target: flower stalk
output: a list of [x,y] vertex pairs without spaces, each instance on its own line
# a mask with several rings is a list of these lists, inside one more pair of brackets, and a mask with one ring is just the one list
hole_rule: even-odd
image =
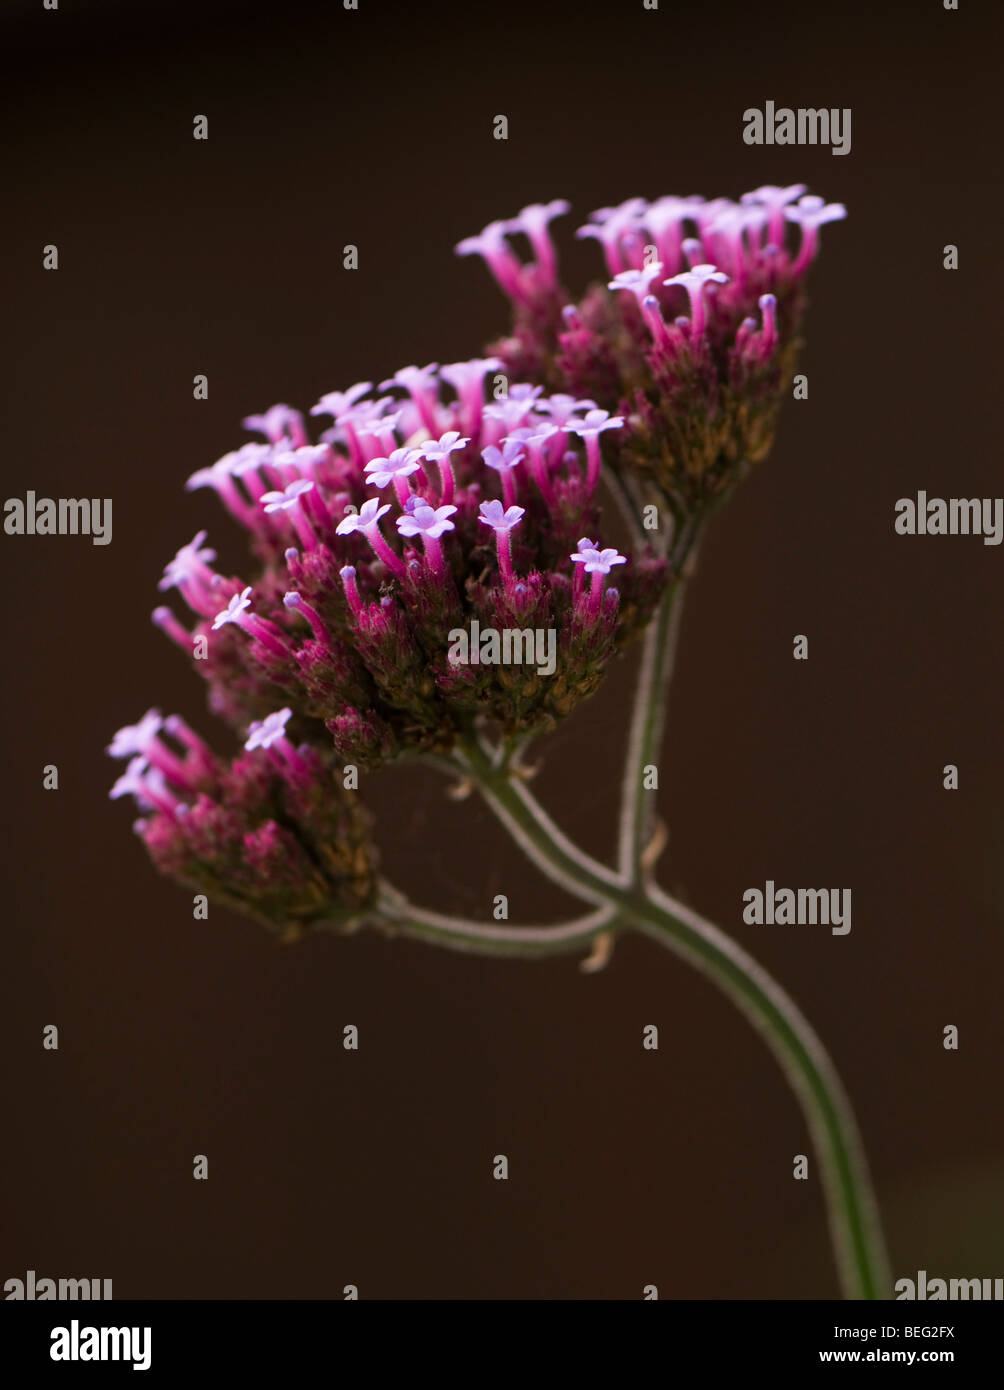
[[[556,948],[583,944],[602,932],[629,925],[686,960],[723,990],[767,1042],[801,1105],[820,1165],[830,1228],[842,1290],[848,1299],[883,1299],[890,1296],[890,1275],[875,1201],[856,1121],[841,1081],[820,1039],[796,1004],[758,962],[727,935],[651,882],[642,882],[634,870],[638,857],[640,819],[631,835],[631,872],[616,875],[573,845],[556,827],[527,788],[498,767],[481,743],[469,743],[459,758],[489,807],[541,871],[575,895],[606,907],[610,917],[536,930],[535,943],[543,953],[546,941]],[[644,666],[636,700],[644,705],[649,686]],[[644,739],[657,742],[662,732],[646,722]]]
[[[768,1042],[801,1103],[817,1152],[842,1286],[848,1298],[888,1297],[888,1269],[855,1118],[830,1059],[801,1011],[745,950],[656,885],[652,866],[660,848],[654,790],[683,603],[707,520],[768,450],[800,344],[805,272],[817,254],[819,227],[846,214],[797,185],[758,188],[741,199],[637,198],[595,212],[577,235],[600,242],[608,276],[574,304],[561,285],[548,223],[570,211],[564,199],[533,205],[457,245],[460,255],[480,254],[514,310],[512,331],[484,359],[401,368],[374,391],[370,380],[322,396],[309,413],[333,421],[312,443],[304,416],[282,403],[242,422],[263,436],[191,475],[189,489],[209,487],[247,535],[255,580],[215,572],[205,530],[177,552],[159,585],[188,604],[191,630],[163,605],[152,617],[207,682],[210,706],[243,744],[236,756],[217,756],[182,719],[153,710],[116,733],[108,753],[129,762],[110,795],[133,797],[141,814],[134,826],[159,871],[263,923],[285,942],[318,927],[345,933],[367,926],[464,952],[529,958],[588,951],[582,969],[601,969],[617,932],[631,926],[693,964],[724,991]],[[530,926],[477,922],[415,905],[380,873],[370,817],[358,795],[359,775],[413,755],[452,775],[458,797],[475,788],[532,864],[590,910],[563,924]],[[584,853],[554,822],[527,786],[526,748],[596,690],[613,658],[645,632],[626,749],[615,869]],[[628,537],[624,555],[605,542],[599,484],[617,506]],[[547,662],[524,660],[511,640],[547,636]],[[488,659],[463,645],[487,632]],[[509,237],[523,237],[533,256],[521,262]]]

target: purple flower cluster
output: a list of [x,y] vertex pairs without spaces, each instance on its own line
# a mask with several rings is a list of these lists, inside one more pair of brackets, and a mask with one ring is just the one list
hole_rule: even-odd
[[[578,235],[600,241],[609,277],[574,305],[561,287],[548,223],[569,209],[563,201],[527,207],[512,221],[494,223],[456,249],[482,255],[514,307],[514,331],[483,359],[405,367],[378,385],[366,381],[323,396],[311,409],[319,434],[302,413],[282,403],[242,423],[260,436],[192,475],[189,489],[211,488],[248,536],[257,574],[224,575],[202,530],[166,566],[159,588],[177,591],[192,616],[162,605],[153,618],[208,682],[210,708],[236,731],[244,749],[230,761],[220,759],[178,718],[163,720],[157,710],[117,733],[108,752],[129,761],[111,796],[133,795],[142,813],[135,826],[161,871],[277,927],[364,920],[377,898],[376,857],[356,788],[358,771],[404,755],[445,752],[486,720],[506,736],[547,730],[596,689],[613,654],[650,620],[670,577],[666,560],[648,547],[624,556],[605,539],[597,496],[605,464],[621,506],[639,502],[638,483],[647,479],[680,522],[719,497],[769,446],[781,393],[791,373],[804,301],[802,282],[822,224],[845,213],[796,187],[758,189],[736,204],[695,198],[634,199],[596,212]],[[496,634],[554,633],[557,657],[549,672],[513,656],[521,644],[509,641],[503,663],[456,660],[454,638],[491,629]],[[520,261],[512,237],[525,237],[533,258]]]
[[[513,333],[491,348],[512,374],[544,383],[550,391],[595,399],[597,406],[625,418],[626,426],[613,446],[611,464],[619,471],[651,480],[677,517],[689,516],[722,494],[771,448],[778,405],[790,383],[799,345],[798,332],[805,307],[804,276],[818,249],[819,227],[846,215],[842,204],[827,204],[798,185],[765,186],[743,195],[740,201],[669,196],[649,202],[639,197],[596,211],[576,235],[600,242],[609,277],[575,304],[561,287],[547,221],[569,210],[563,201],[527,208],[514,220],[494,223],[456,247],[460,255],[480,253],[513,306]],[[513,250],[511,237],[526,236],[533,258],[523,264]]]
[[[665,564],[646,552],[630,558],[615,589],[595,568],[587,585],[577,563],[601,522],[596,497],[601,465],[600,436],[624,424],[589,400],[545,395],[539,386],[507,383],[497,359],[405,368],[373,390],[370,382],[323,396],[310,413],[334,421],[312,444],[302,415],[282,404],[244,423],[266,435],[191,476],[189,488],[211,487],[247,531],[262,568],[254,584],[213,571],[214,554],[201,531],[166,567],[160,587],[176,589],[197,619],[191,630],[166,606],[153,619],[191,656],[210,685],[210,706],[238,730],[286,704],[296,712],[298,736],[332,748],[343,762],[371,767],[404,752],[448,749],[477,716],[487,716],[509,733],[545,729],[593,690],[610,655],[651,615],[665,579]],[[470,628],[556,629],[559,672],[544,682],[533,668],[459,667],[448,660],[451,631]],[[486,399],[486,378],[499,388]]]
[[[315,441],[301,412],[280,404],[243,422],[263,436],[192,475],[188,488],[210,487],[248,534],[259,572],[250,581],[215,570],[216,555],[202,530],[167,563],[159,588],[177,591],[193,616],[186,622],[168,605],[156,609],[153,620],[191,659],[208,684],[210,707],[245,740],[243,755],[222,764],[179,719],[163,724],[156,712],[117,734],[109,752],[132,760],[111,794],[133,794],[144,814],[136,826],[160,869],[270,920],[298,921],[362,907],[374,891],[373,859],[357,792],[342,789],[344,768],[372,768],[399,755],[447,750],[483,717],[508,734],[546,730],[595,690],[611,657],[652,615],[667,579],[665,562],[646,550],[627,557],[598,541],[601,443],[624,424],[592,400],[545,394],[540,385],[509,383],[496,357],[442,366],[406,367],[374,389],[369,381],[323,396],[309,414],[323,419]],[[531,665],[458,664],[450,659],[451,635],[474,627],[481,631],[554,629],[557,661],[550,676]]]
[[228,763],[218,757],[177,715],[164,720],[158,710],[150,710],[137,725],[118,730],[107,752],[129,762],[112,789],[111,797],[133,796],[142,814],[135,824],[157,869],[197,891],[285,933],[323,919],[332,924],[349,924],[367,910],[375,894],[375,857],[370,838],[370,819],[355,793],[346,792],[334,752],[306,745],[296,748],[284,735],[291,713],[287,707],[250,726],[243,754]]

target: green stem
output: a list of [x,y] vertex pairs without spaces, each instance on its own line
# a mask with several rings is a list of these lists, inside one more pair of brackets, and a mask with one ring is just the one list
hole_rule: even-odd
[[619,919],[619,913],[609,907],[601,907],[589,914],[560,924],[536,926],[509,926],[503,923],[486,923],[444,914],[417,906],[386,881],[381,881],[377,903],[378,925],[382,930],[405,935],[462,952],[501,958],[544,958],[565,953],[588,950],[597,936],[611,929]]
[[878,1299],[890,1296],[888,1268],[865,1160],[851,1108],[835,1070],[819,1038],[793,1001],[753,958],[724,933],[656,888],[625,882],[577,849],[571,860],[565,846],[551,843],[553,827],[525,787],[513,784],[478,744],[466,744],[463,757],[488,804],[540,867],[579,896],[606,905],[643,932],[689,961],[723,989],[770,1045],[798,1097],[816,1146],[843,1291],[848,1298]]
[[656,615],[646,630],[628,740],[622,786],[619,831],[618,861],[621,875],[636,885],[643,879],[642,858],[651,838],[655,819],[656,797],[654,791],[645,787],[645,767],[656,766],[661,747],[670,682],[682,615],[683,598],[694,564],[701,528],[697,522],[681,526],[668,558],[671,574],[670,584]]

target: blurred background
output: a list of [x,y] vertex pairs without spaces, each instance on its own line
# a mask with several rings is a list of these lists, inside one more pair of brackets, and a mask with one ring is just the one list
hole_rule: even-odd
[[[369,1298],[636,1298],[653,1282],[663,1298],[826,1298],[838,1294],[818,1180],[792,1181],[792,1156],[812,1151],[798,1107],[762,1043],[716,990],[650,941],[624,937],[605,973],[584,977],[573,962],[488,962],[367,934],[279,948],[261,928],[216,909],[194,922],[190,895],[153,873],[125,805],[108,801],[110,734],[156,704],[231,747],[204,709],[202,685],[149,620],[163,563],[202,526],[227,569],[245,568],[240,539],[209,492],[185,493],[185,477],[244,440],[240,417],[283,400],[306,410],[322,393],[414,363],[470,357],[507,325],[507,307],[479,262],[454,258],[454,242],[531,201],[569,197],[575,214],[557,223],[565,284],[577,291],[600,272],[599,249],[572,236],[591,210],[636,194],[728,194],[796,180],[849,207],[848,222],[824,229],[807,328],[808,400],[784,407],[776,449],[711,528],[685,615],[659,801],[670,830],[662,881],[750,948],[796,997],[828,1045],[857,1108],[888,1229],[895,1275],[1004,1276],[1004,1125],[1000,1108],[1004,910],[1001,706],[1002,551],[975,538],[899,538],[892,529],[897,497],[1000,495],[999,442],[989,416],[1000,382],[1000,186],[996,169],[1001,11],[900,5],[627,3],[466,5],[161,3],[7,2],[1,27],[7,206],[1,272],[6,321],[4,496],[112,497],[115,539],[0,537],[6,667],[2,1017],[1,1277],[104,1276],[120,1298],[340,1298],[347,1282]],[[427,905],[487,918],[494,893],[507,893],[513,922],[562,917],[573,906],[524,863],[479,804],[448,802],[437,775],[406,767],[366,780],[388,873]],[[619,766],[635,653],[548,743],[536,790],[566,830],[597,854],[612,854]],[[853,932],[743,926],[742,891],[777,884],[853,888]],[[852,151],[743,145],[741,112],[765,104],[852,108]],[[44,244],[59,245],[59,272],[41,271]],[[510,1182],[492,1181],[494,1154],[509,1155]],[[810,660],[792,661],[794,634],[809,635]],[[942,790],[944,764],[959,765],[959,791]],[[42,1050],[43,1026],[59,1026],[60,1051]],[[208,1155],[209,1181],[192,1181],[193,1155]],[[347,242],[359,245],[359,271],[341,269]],[[947,242],[959,245],[959,271],[941,269]],[[209,141],[192,140],[194,115],[209,116]],[[59,791],[42,791],[46,763],[59,766]],[[208,374],[209,400],[193,401],[194,374]],[[347,1023],[360,1028],[359,1052],[341,1048]],[[648,1023],[660,1027],[659,1052],[640,1046]],[[491,138],[498,113],[509,116],[508,143]],[[942,1049],[945,1025],[959,1027],[959,1051]]]

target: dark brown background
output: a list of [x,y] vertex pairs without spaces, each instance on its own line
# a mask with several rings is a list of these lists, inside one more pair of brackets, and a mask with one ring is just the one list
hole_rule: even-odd
[[[559,223],[568,284],[598,273],[597,249],[570,236],[589,210],[637,193],[728,194],[796,178],[850,207],[849,221],[824,230],[804,362],[811,399],[785,408],[777,450],[712,529],[685,621],[660,803],[673,833],[663,879],[755,951],[801,1002],[831,1048],[857,1106],[890,1232],[896,1274],[1004,1275],[1000,1086],[1004,831],[1001,807],[1002,551],[971,538],[907,539],[893,535],[893,502],[902,495],[995,496],[1003,491],[990,405],[1000,381],[999,23],[976,4],[853,5],[549,4],[338,4],[72,3],[45,14],[40,1],[7,6],[5,337],[4,496],[112,496],[115,539],[2,537],[6,679],[2,1209],[0,1276],[110,1276],[118,1297],[337,1297],[350,1281],[368,1298],[638,1297],[649,1281],[666,1297],[829,1297],[836,1293],[818,1184],[792,1182],[792,1156],[809,1145],[798,1108],[762,1044],[711,986],[642,938],[623,939],[607,972],[584,978],[572,962],[494,963],[368,936],[278,949],[262,930],[219,911],[193,922],[190,896],[155,876],[109,788],[108,736],[154,703],[212,731],[199,684],[149,620],[162,563],[202,525],[234,569],[240,544],[210,493],[185,494],[184,477],[241,441],[240,416],[282,400],[308,408],[322,392],[411,363],[468,357],[505,324],[505,306],[478,263],[453,258],[453,243],[532,200],[568,196],[578,216]],[[565,911],[478,805],[452,806],[435,777],[406,768],[374,782],[385,865],[428,904],[485,916],[495,891],[509,893],[514,922]],[[631,661],[553,739],[539,791],[571,834],[609,852]],[[764,882],[853,887],[853,932],[743,927],[740,894]],[[741,111],[767,101],[853,108],[852,153],[743,146]],[[510,1183],[491,1180],[494,1153],[510,1155]],[[60,246],[59,273],[40,270],[46,242]],[[359,272],[341,270],[344,243],[360,245]],[[940,268],[944,243],[960,245],[959,272]],[[792,661],[793,634],[809,634],[810,661]],[[41,1050],[44,1024],[59,1024],[59,1053]],[[662,1049],[642,1051],[641,1026],[655,1022]],[[960,765],[960,791],[941,790],[945,763]],[[508,144],[490,138],[495,113],[510,116]],[[209,1155],[209,1182],[191,1179],[193,1154]],[[191,139],[194,114],[209,115],[209,143]],[[941,1049],[944,1024],[959,1025],[959,1053]],[[194,373],[209,374],[209,401],[192,401]],[[362,1031],[357,1055],[341,1049],[348,1022]],[[59,791],[40,788],[47,762],[59,764]]]

